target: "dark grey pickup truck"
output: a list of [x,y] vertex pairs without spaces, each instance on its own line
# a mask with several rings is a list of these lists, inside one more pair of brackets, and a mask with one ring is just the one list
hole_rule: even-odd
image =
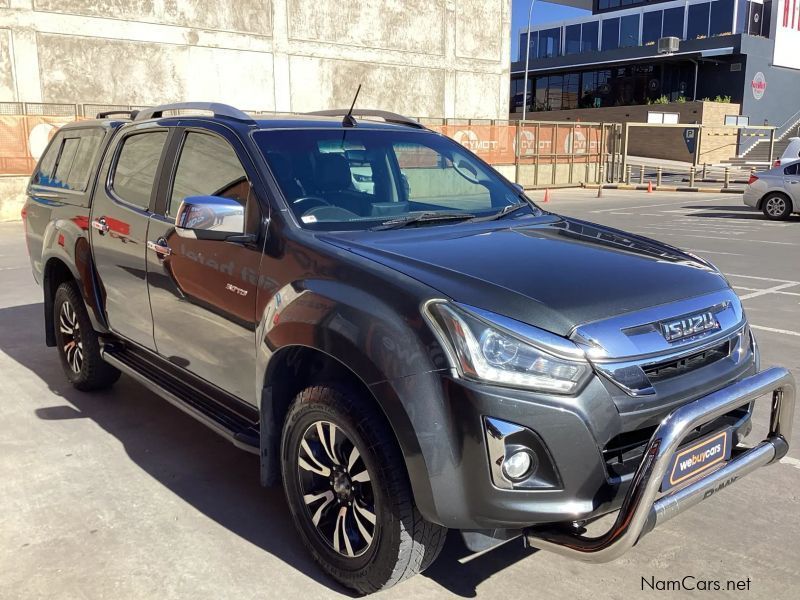
[[[376,111],[337,111],[257,120],[227,105],[188,103],[75,123],[57,132],[31,179],[24,215],[33,274],[44,290],[46,344],[57,347],[66,376],[80,391],[107,388],[124,372],[245,450],[259,455],[263,484],[283,483],[299,537],[325,571],[362,594],[377,591],[423,570],[437,558],[448,529],[460,530],[469,548],[481,550],[518,536],[530,545],[592,562],[617,558],[657,525],[787,453],[795,398],[794,380],[784,368],[759,369],[758,349],[740,301],[718,269],[702,259],[656,241],[544,211],[466,148],[402,116]],[[746,447],[753,405],[761,396],[771,403],[772,416],[767,437]],[[587,524],[615,512],[611,528],[595,538],[586,534]]]

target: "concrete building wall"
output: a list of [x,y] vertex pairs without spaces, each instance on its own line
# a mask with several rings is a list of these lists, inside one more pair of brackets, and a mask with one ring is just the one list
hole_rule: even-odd
[[398,111],[413,116],[463,118],[506,118],[509,90],[510,0],[242,0],[0,0],[0,101],[75,103],[148,104],[194,99],[229,102],[247,110],[305,111],[349,105],[358,83],[363,84],[360,106]]

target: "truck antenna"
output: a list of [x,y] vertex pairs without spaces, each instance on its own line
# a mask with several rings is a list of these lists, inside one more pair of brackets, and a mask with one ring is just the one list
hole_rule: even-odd
[[352,103],[348,113],[344,116],[342,124],[345,127],[354,127],[358,124],[352,115],[353,110],[362,86],[359,84]]

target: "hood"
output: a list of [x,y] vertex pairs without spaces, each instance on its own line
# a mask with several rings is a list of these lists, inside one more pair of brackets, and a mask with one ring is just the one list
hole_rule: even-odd
[[325,233],[321,239],[415,278],[455,301],[481,308],[566,336],[578,325],[727,288],[727,281],[710,264],[670,246],[649,239],[574,219],[548,214],[542,216],[502,220],[471,224],[465,223],[393,230]]

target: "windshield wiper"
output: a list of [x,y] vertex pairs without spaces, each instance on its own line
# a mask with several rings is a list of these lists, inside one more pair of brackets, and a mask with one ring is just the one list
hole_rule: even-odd
[[399,219],[394,219],[386,221],[377,226],[370,228],[374,231],[402,228],[415,223],[474,219],[475,215],[467,213],[437,212],[429,211]]
[[527,207],[532,209],[534,208],[529,202],[521,202],[515,204],[509,205],[496,212],[486,216],[477,217],[470,219],[470,222],[477,222],[497,220]]

